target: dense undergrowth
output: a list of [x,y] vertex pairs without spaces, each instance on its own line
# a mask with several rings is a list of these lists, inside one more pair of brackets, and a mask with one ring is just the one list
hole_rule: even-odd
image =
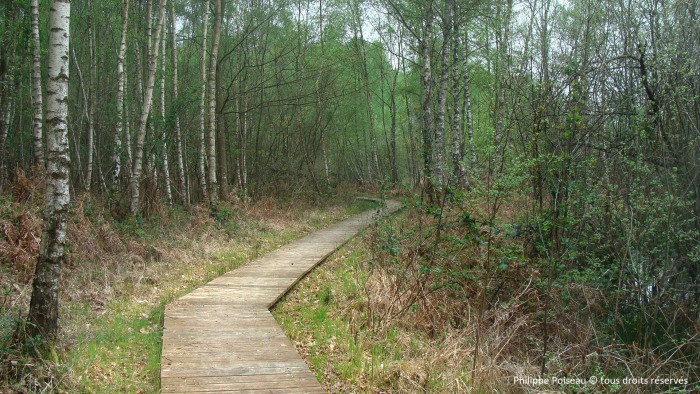
[[[524,212],[525,202],[512,198],[499,200],[497,213],[480,192],[448,194],[438,206],[419,203],[418,197],[408,202],[405,211],[368,229],[363,238],[350,244],[298,286],[275,310],[276,316],[330,392],[605,392],[695,392],[700,389],[700,337],[693,304],[679,303],[685,298],[657,298],[657,304],[640,308],[634,298],[638,289],[627,287],[627,273],[618,271],[612,263],[585,264],[598,258],[593,248],[603,241],[590,239],[590,252],[574,260],[575,246],[567,246],[568,257],[552,258],[550,234]],[[654,317],[657,326],[633,327]],[[646,344],[639,339],[653,337]]]
[[339,190],[323,199],[307,194],[273,198],[260,198],[253,202],[222,203],[214,218],[205,206],[195,205],[188,209],[177,208],[170,210],[155,204],[151,205],[148,217],[118,219],[119,208],[111,199],[84,194],[73,199],[68,229],[69,249],[67,266],[63,267],[60,289],[60,337],[54,352],[39,354],[35,341],[23,335],[41,229],[42,183],[22,177],[0,200],[0,393],[47,392],[159,392],[159,376],[163,306],[176,297],[235,267],[310,231],[367,208],[367,204],[355,201],[348,190]]

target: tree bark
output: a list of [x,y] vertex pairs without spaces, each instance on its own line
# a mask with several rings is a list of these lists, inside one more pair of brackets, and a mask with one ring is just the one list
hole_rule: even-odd
[[112,163],[111,170],[111,188],[116,189],[121,171],[122,135],[125,131],[124,102],[126,82],[125,60],[129,10],[129,0],[122,0],[122,15],[121,38],[117,62],[118,83],[117,94],[117,120],[115,133],[113,150],[111,159]]
[[470,168],[473,174],[476,169],[477,161],[474,139],[473,118],[471,96],[471,78],[468,71],[469,45],[468,46],[469,40],[468,35],[465,35],[464,54],[464,58],[462,63],[462,67],[464,86],[463,85],[464,93],[463,103],[464,109],[465,125],[469,147],[470,161]]
[[365,94],[365,98],[367,101],[367,112],[369,123],[370,150],[372,169],[369,174],[370,181],[373,179],[372,172],[376,174],[378,179],[383,177],[378,155],[378,145],[376,135],[376,131],[372,91],[368,67],[368,61],[365,41],[362,26],[362,17],[359,2],[355,4],[355,8],[357,29],[359,33],[359,59],[361,62],[361,70]]
[[[135,154],[130,183],[131,198],[130,201],[130,212],[133,214],[138,213],[140,200],[140,181],[143,165],[144,145],[148,118],[151,109],[159,49],[159,45],[153,45],[149,59],[149,70],[147,83],[144,96],[140,120],[139,129],[136,138]],[[155,36],[155,43],[159,41],[162,30],[165,11],[165,7],[167,0],[160,0],[159,13]]]
[[208,138],[209,142],[208,151],[208,166],[209,200],[211,210],[216,211],[216,204],[218,200],[218,189],[216,159],[216,142],[217,126],[216,109],[217,71],[218,55],[222,18],[222,0],[215,0],[215,18],[212,36],[212,46],[209,65],[209,78],[208,82],[209,86],[208,94],[209,114],[209,121]]
[[396,92],[397,81],[399,72],[398,69],[392,72],[392,76],[390,88],[390,119],[391,117],[390,126],[390,154],[391,176],[391,181],[393,184],[397,184],[399,180],[397,161],[397,115]]
[[160,41],[162,54],[161,59],[160,104],[161,128],[161,154],[163,175],[165,187],[166,198],[169,208],[173,208],[173,197],[170,177],[168,149],[166,132],[166,121],[165,88],[166,58],[166,38],[164,33]]
[[452,11],[452,88],[453,110],[453,116],[451,128],[453,147],[452,156],[453,172],[456,182],[463,185],[468,185],[468,175],[464,163],[464,135],[461,127],[460,96],[460,82],[465,79],[465,75],[461,75],[460,68],[462,64],[460,60],[460,45],[458,13],[458,7],[455,0],[449,0]]
[[425,6],[424,17],[424,29],[420,45],[422,61],[422,65],[421,78],[423,94],[422,112],[422,136],[423,140],[424,182],[425,191],[430,201],[435,203],[436,199],[433,177],[437,175],[433,173],[433,130],[432,107],[432,82],[431,59],[431,47],[433,39],[433,1],[429,0]]
[[[85,119],[90,119],[89,100],[89,96],[85,84],[82,71],[75,52],[75,46],[71,50],[73,61],[75,69],[77,73],[79,86],[80,86],[80,91],[83,97],[82,106],[83,115]],[[78,154],[77,166],[83,185],[89,184],[86,180],[86,174],[82,170],[82,163],[80,157],[79,146],[75,142],[74,144],[77,156]]]
[[61,267],[65,260],[65,250],[68,208],[70,199],[69,188],[69,175],[70,159],[67,135],[68,99],[70,0],[51,0],[47,90],[47,182],[43,232],[35,274],[28,318],[29,324],[28,332],[32,336],[39,335],[50,342],[56,339],[58,329],[58,292]]
[[207,70],[206,64],[207,54],[207,40],[208,30],[209,8],[208,1],[204,6],[203,28],[202,39],[201,83],[200,88],[200,121],[199,140],[198,173],[200,188],[204,200],[208,199],[208,194],[206,172],[205,164],[206,160],[206,114]]
[[[12,107],[12,76],[9,71],[14,63],[14,35],[4,34],[0,43],[0,191],[2,191],[5,181],[5,147],[7,138],[9,131],[10,116]],[[12,2],[8,2],[4,9],[4,14],[0,20],[0,26],[4,31],[8,31],[8,26],[12,20],[13,12]]]
[[[505,92],[506,76],[509,72],[509,62],[508,47],[510,40],[510,29],[513,3],[512,0],[508,0],[497,5],[497,19],[499,23],[496,34],[496,44],[497,48],[495,76],[496,82],[495,92],[494,129],[494,154],[492,164],[499,162],[502,155],[500,151],[505,148],[504,131]],[[491,171],[495,170],[491,165]]]
[[434,185],[437,193],[442,192],[444,180],[444,152],[445,126],[446,121],[445,116],[446,110],[449,75],[449,54],[451,30],[452,26],[451,17],[452,8],[448,0],[445,3],[442,27],[443,41],[441,51],[441,65],[437,95],[438,106],[437,106],[435,135],[434,148]]
[[95,55],[95,34],[93,13],[92,6],[92,1],[88,0],[88,11],[90,15],[88,23],[89,63],[89,77],[88,82],[89,88],[88,115],[87,119],[88,123],[88,140],[87,163],[87,174],[85,184],[86,192],[91,190],[94,168],[95,134],[95,118],[96,95],[95,89],[96,77],[96,69],[97,67]]
[[171,59],[173,71],[173,75],[172,96],[174,112],[175,144],[178,168],[178,180],[182,202],[185,206],[189,205],[190,201],[189,189],[186,182],[185,173],[183,148],[180,123],[180,119],[178,111],[179,100],[178,83],[177,42],[176,35],[175,10],[174,1],[170,3],[171,31]]
[[41,66],[41,58],[39,30],[39,4],[38,0],[31,0],[31,40],[33,64],[32,69],[32,89],[33,111],[33,126],[34,148],[34,160],[37,167],[43,170],[45,166],[44,158],[43,137],[43,100],[42,89]]
[[[219,195],[225,199],[228,194],[228,187],[229,183],[228,176],[228,162],[229,148],[228,139],[226,133],[226,119],[222,113],[217,110],[217,122],[216,126],[217,130],[217,162],[218,168],[217,173],[219,177]],[[224,105],[221,89],[217,88],[216,101],[216,109],[222,109]],[[221,83],[221,79],[217,77],[217,86]]]

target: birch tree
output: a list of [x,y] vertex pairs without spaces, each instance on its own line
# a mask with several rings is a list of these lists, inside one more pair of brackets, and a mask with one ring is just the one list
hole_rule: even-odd
[[424,15],[423,35],[420,44],[422,63],[421,80],[423,92],[422,115],[423,159],[424,159],[424,185],[426,193],[431,201],[435,201],[434,177],[439,175],[433,172],[433,134],[432,95],[431,47],[433,39],[433,1],[431,0],[425,4]]
[[207,82],[207,40],[208,30],[209,8],[208,2],[205,3],[204,8],[202,39],[201,77],[200,94],[200,118],[199,143],[199,148],[198,165],[197,167],[200,189],[204,199],[206,200],[208,195],[207,191],[206,158],[206,122],[207,108],[206,104]]
[[174,0],[170,4],[171,40],[171,59],[173,71],[172,82],[172,98],[174,105],[174,120],[175,142],[176,156],[178,167],[178,178],[181,196],[181,199],[184,205],[188,205],[190,201],[189,189],[186,183],[185,170],[183,156],[183,149],[180,122],[180,118],[177,107],[179,95],[178,86],[178,69],[177,50],[176,27],[176,15],[175,13]]
[[209,65],[208,96],[209,111],[208,148],[208,168],[209,200],[210,206],[214,211],[218,197],[218,188],[216,168],[216,142],[217,128],[216,107],[217,67],[221,28],[223,16],[222,0],[215,0],[215,18],[212,36],[212,47]]
[[172,208],[173,204],[172,188],[170,178],[169,161],[168,148],[166,136],[166,107],[165,102],[166,80],[165,76],[166,72],[166,58],[165,54],[166,50],[166,40],[165,35],[163,33],[160,44],[162,49],[161,64],[160,99],[161,132],[160,137],[162,145],[161,148],[161,154],[163,175],[165,186],[166,199],[169,207]]
[[450,38],[452,26],[451,16],[452,8],[447,0],[445,4],[442,25],[442,29],[443,41],[441,51],[441,64],[437,97],[438,104],[437,106],[434,148],[434,184],[437,192],[441,191],[443,187],[444,169],[444,145],[445,125],[446,121],[445,116],[446,111],[449,73],[449,60]]
[[47,100],[47,180],[44,219],[44,228],[35,273],[29,313],[29,333],[33,336],[39,335],[50,341],[55,340],[58,330],[58,294],[60,271],[65,259],[65,250],[68,208],[70,199],[69,188],[69,174],[70,158],[67,134],[69,61],[69,44],[70,0],[52,0],[50,8],[50,27],[48,59]]
[[114,135],[112,157],[111,179],[113,189],[117,185],[121,170],[122,135],[125,130],[125,103],[124,103],[126,83],[125,60],[129,10],[129,0],[122,0],[121,38],[117,62],[118,83],[117,94],[117,114],[116,131]]
[[459,183],[465,185],[468,183],[467,173],[463,163],[465,146],[464,141],[464,135],[461,127],[460,96],[462,79],[466,79],[462,74],[460,68],[462,64],[460,60],[460,46],[458,8],[456,0],[450,0],[452,13],[452,64],[451,68],[452,74],[452,92],[453,108],[451,129],[452,137],[452,160],[454,179]]
[[88,0],[88,7],[90,15],[88,24],[89,62],[90,66],[89,73],[89,87],[88,116],[87,115],[88,126],[87,175],[85,185],[86,190],[90,191],[92,183],[94,168],[95,134],[95,119],[96,93],[95,89],[97,64],[95,54],[95,43],[94,14],[92,1]]
[[31,37],[32,57],[33,61],[32,68],[32,89],[33,111],[33,123],[34,153],[35,165],[41,169],[45,167],[44,159],[43,136],[43,103],[41,69],[41,56],[39,30],[39,7],[38,0],[31,0]]
[[152,103],[158,57],[160,45],[158,45],[162,31],[167,0],[160,0],[158,20],[154,40],[155,45],[152,45],[149,58],[149,67],[138,131],[136,137],[136,141],[133,166],[130,183],[130,190],[131,194],[130,203],[130,210],[133,215],[139,210],[140,196],[140,180],[142,173],[143,165],[144,145],[147,125]]

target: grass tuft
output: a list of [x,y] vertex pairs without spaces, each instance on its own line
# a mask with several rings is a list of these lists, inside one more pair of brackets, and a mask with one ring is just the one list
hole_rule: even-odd
[[340,220],[366,208],[367,204],[342,193],[315,204],[299,200],[267,198],[235,204],[222,204],[217,218],[211,218],[206,205],[196,205],[187,210],[179,209],[169,210],[152,207],[150,216],[114,219],[110,200],[87,195],[79,196],[71,206],[68,235],[68,262],[62,273],[60,292],[60,337],[52,354],[38,356],[32,350],[32,343],[23,338],[21,328],[27,313],[31,289],[30,282],[38,249],[33,244],[41,230],[40,202],[28,181],[17,189],[21,199],[1,195],[0,234],[0,392],[118,392],[155,393],[160,391],[159,378],[163,311],[167,303],[216,277],[313,230]]

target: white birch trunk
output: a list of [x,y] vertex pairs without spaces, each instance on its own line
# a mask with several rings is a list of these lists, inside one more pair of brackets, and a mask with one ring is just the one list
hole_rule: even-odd
[[[147,83],[145,87],[145,91],[138,132],[136,138],[133,168],[130,183],[131,194],[130,205],[130,210],[133,215],[139,210],[140,196],[140,182],[143,164],[144,146],[147,125],[147,121],[150,113],[152,102],[157,62],[158,58],[159,46],[155,45],[152,49],[149,59],[149,70]],[[159,9],[159,13],[155,36],[156,42],[159,40],[162,30],[166,4],[167,0],[161,0]]]
[[96,69],[94,29],[93,27],[94,21],[92,17],[92,1],[88,0],[88,11],[91,15],[88,29],[89,53],[89,90],[88,113],[87,122],[88,120],[88,141],[87,164],[87,173],[85,185],[86,191],[90,191],[92,185],[92,181],[94,169],[95,134],[94,121],[96,101],[95,99],[96,95],[95,89]]
[[173,208],[173,200],[169,167],[169,159],[166,134],[165,132],[166,126],[165,89],[166,55],[166,39],[164,33],[161,40],[161,49],[162,53],[161,60],[160,108],[161,124],[161,137],[162,145],[161,158],[163,162],[162,167],[165,186],[166,199],[169,207]]
[[200,119],[199,142],[198,174],[201,192],[205,201],[208,197],[205,162],[206,160],[206,148],[205,144],[206,126],[206,93],[207,71],[206,62],[207,64],[207,41],[208,29],[209,7],[207,1],[204,6],[203,28],[202,39],[201,83],[200,88]]
[[56,338],[58,327],[58,297],[60,270],[65,260],[65,250],[68,208],[70,199],[69,188],[69,176],[70,158],[67,134],[68,100],[70,0],[51,0],[47,90],[47,180],[44,219],[44,227],[35,274],[28,318],[30,335],[40,335],[51,342]]
[[450,35],[452,26],[451,19],[451,9],[449,2],[445,2],[444,17],[442,29],[443,35],[443,40],[441,52],[441,66],[437,96],[438,105],[436,115],[437,119],[435,135],[434,154],[434,183],[436,191],[440,192],[443,188],[444,168],[444,155],[445,115],[446,109],[449,74],[449,57]]
[[179,95],[178,88],[178,67],[177,58],[176,19],[174,1],[170,3],[171,31],[171,59],[173,71],[172,99],[174,104],[175,137],[177,162],[178,166],[178,178],[181,198],[184,205],[189,205],[190,198],[185,176],[184,158],[179,114],[177,109]]
[[132,122],[136,118],[135,113],[132,107],[133,101],[128,99],[128,92],[126,88],[128,86],[128,74],[125,69],[124,76],[124,84],[125,88],[124,93],[124,113],[130,113],[124,123],[124,140],[126,156],[126,164],[127,174],[130,175],[130,170],[133,164],[133,149],[131,129]]
[[126,74],[124,65],[125,61],[129,10],[129,0],[123,0],[122,5],[122,15],[121,38],[117,62],[118,83],[117,96],[117,118],[116,129],[114,137],[114,144],[112,156],[111,181],[111,188],[116,189],[121,171],[122,135],[125,130],[125,100]]
[[39,9],[38,0],[31,0],[31,42],[33,63],[32,68],[32,89],[33,111],[33,121],[34,155],[35,163],[37,167],[43,170],[45,166],[44,158],[43,137],[43,100],[42,89],[41,66],[41,56],[39,30]]
[[424,30],[421,42],[421,48],[422,66],[421,77],[423,101],[422,106],[422,127],[423,149],[424,171],[424,185],[427,194],[432,203],[435,199],[434,178],[437,175],[433,173],[433,130],[432,107],[432,81],[431,58],[431,47],[433,39],[433,1],[431,0],[426,4]]
[[468,175],[464,163],[464,137],[461,122],[462,115],[460,111],[460,81],[465,77],[460,73],[460,68],[462,64],[460,60],[460,42],[457,4],[455,0],[450,0],[452,12],[452,85],[453,115],[451,131],[452,135],[452,160],[454,177],[457,182],[463,185],[468,185]]
[[209,67],[209,88],[208,92],[209,108],[209,124],[208,137],[209,141],[208,152],[208,170],[209,198],[210,206],[214,211],[218,197],[218,186],[216,168],[216,128],[217,124],[216,113],[216,83],[218,55],[222,17],[222,0],[215,0],[215,18],[212,36],[212,46]]

